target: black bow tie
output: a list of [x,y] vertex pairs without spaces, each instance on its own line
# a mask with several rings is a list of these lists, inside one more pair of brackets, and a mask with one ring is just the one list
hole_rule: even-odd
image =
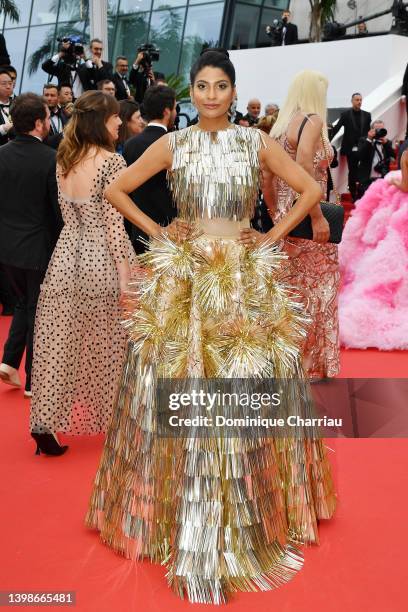
[[6,103],[0,103],[0,108],[4,109],[5,108],[9,108],[10,106],[10,102]]

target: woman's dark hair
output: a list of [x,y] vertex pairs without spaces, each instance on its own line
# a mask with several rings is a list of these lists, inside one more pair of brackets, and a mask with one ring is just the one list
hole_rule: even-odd
[[208,66],[221,69],[228,77],[233,87],[235,86],[236,75],[235,74],[235,69],[229,57],[229,52],[222,48],[207,48],[202,51],[199,57],[193,65],[190,71],[190,81],[193,86],[198,73],[204,68]]
[[173,88],[163,85],[153,85],[146,90],[142,104],[142,116],[148,121],[152,121],[155,119],[163,119],[165,109],[173,110],[176,99],[176,94]]
[[119,115],[122,123],[119,129],[119,135],[118,140],[116,144],[123,144],[127,140],[133,135],[129,133],[128,123],[135,112],[140,111],[140,106],[136,101],[130,100],[121,100],[119,103],[120,108]]
[[57,161],[64,175],[68,174],[72,168],[84,158],[93,145],[113,152],[115,148],[115,144],[105,125],[107,121],[112,115],[119,114],[119,104],[115,97],[99,91],[87,91],[78,98],[74,104],[72,116],[64,130],[64,137],[58,149],[57,156]]
[[26,134],[35,129],[35,122],[38,120],[45,121],[47,114],[45,98],[33,93],[29,92],[19,95],[13,102],[10,109],[10,114],[16,134]]

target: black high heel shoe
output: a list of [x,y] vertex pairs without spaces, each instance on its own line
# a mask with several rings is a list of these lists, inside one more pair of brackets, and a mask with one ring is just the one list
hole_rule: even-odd
[[35,454],[40,456],[41,452],[47,455],[55,456],[59,456],[65,453],[68,448],[67,444],[63,446],[59,445],[53,434],[47,433],[40,434],[36,433],[31,433],[32,438],[37,442],[37,448]]

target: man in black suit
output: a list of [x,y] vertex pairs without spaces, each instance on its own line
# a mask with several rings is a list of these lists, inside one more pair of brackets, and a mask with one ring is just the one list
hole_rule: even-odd
[[298,43],[298,30],[295,24],[290,23],[292,16],[291,12],[288,10],[283,10],[280,23],[275,19],[274,26],[266,25],[266,33],[272,38],[271,43],[272,46],[285,46]]
[[116,96],[117,100],[133,99],[130,92],[128,75],[129,68],[128,59],[124,56],[117,56],[115,66],[115,71],[113,75],[112,80],[115,85],[116,89]]
[[380,120],[377,120],[372,123],[366,138],[360,138],[358,145],[359,166],[358,167],[359,189],[359,196],[361,197],[372,182],[377,179],[385,176],[389,172],[390,160],[396,157],[391,142],[386,136],[386,132],[384,122]]
[[0,145],[6,144],[12,136],[12,132],[13,126],[10,120],[10,108],[12,100],[14,84],[11,76],[6,68],[1,68],[0,71]]
[[371,120],[371,113],[361,110],[362,100],[362,95],[359,93],[353,93],[351,101],[352,107],[341,114],[339,120],[333,127],[331,131],[331,137],[332,139],[343,126],[344,130],[340,154],[347,156],[348,170],[348,183],[353,202],[358,198],[358,190],[357,186],[358,178],[358,165],[359,161],[358,148],[359,138],[366,137],[370,128]]
[[0,181],[2,193],[0,208],[0,262],[17,295],[18,299],[0,367],[0,378],[5,382],[17,387],[21,386],[18,369],[26,349],[26,375],[25,396],[31,397],[31,373],[35,312],[41,284],[62,225],[58,202],[55,171],[56,159],[55,151],[42,142],[49,132],[50,124],[50,112],[42,97],[28,92],[16,98],[11,107],[11,116],[17,138],[0,148]]
[[[144,118],[148,121],[148,125],[143,132],[129,139],[125,144],[123,155],[128,166],[135,162],[145,151],[148,147],[165,134],[173,127],[176,117],[176,96],[174,90],[166,86],[158,85],[148,89],[143,100]],[[134,202],[144,213],[148,215],[157,223],[163,226],[168,225],[176,215],[176,211],[166,178],[166,171],[161,171],[146,182],[132,193],[131,197]],[[136,253],[140,254],[147,249],[140,241],[140,238],[149,239],[139,228],[130,224],[127,228]]]
[[43,86],[43,95],[50,111],[50,128],[49,135],[44,139],[44,143],[57,150],[63,137],[63,130],[70,117],[68,117],[59,103],[59,90],[60,88],[53,84],[49,83]]
[[101,58],[103,51],[102,42],[98,39],[92,39],[90,48],[92,56],[91,59],[86,60],[83,53],[67,54],[73,43],[68,40],[64,40],[61,44],[60,51],[42,64],[42,69],[47,73],[58,78],[58,85],[68,84],[72,87],[74,98],[78,98],[85,91],[97,89],[97,83],[102,80],[112,78],[112,65],[108,62],[103,61]]
[[56,85],[50,83],[43,86],[43,95],[50,111],[50,135],[57,135],[62,133],[64,127],[68,121],[68,119],[59,103],[59,91]]
[[152,66],[145,63],[145,52],[141,51],[136,57],[129,76],[129,82],[135,87],[135,99],[140,105],[143,101],[145,93],[148,88],[155,84],[155,80],[158,78],[164,78],[163,74],[158,72],[154,73]]

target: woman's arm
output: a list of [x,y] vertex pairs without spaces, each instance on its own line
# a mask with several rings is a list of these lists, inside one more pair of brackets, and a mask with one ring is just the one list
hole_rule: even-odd
[[[297,147],[296,162],[309,174],[314,178],[314,156],[319,146],[319,142],[321,138],[321,132],[323,123],[320,117],[314,116],[307,121],[303,130],[302,135]],[[313,240],[322,243],[327,242],[330,236],[330,230],[329,225],[322,213],[319,203],[311,209],[310,214],[312,220]],[[320,199],[325,198],[325,194],[322,194]]]
[[[274,241],[279,240],[285,236],[305,217],[321,198],[321,190],[317,182],[286,153],[280,145],[268,137],[264,137],[267,147],[260,150],[260,162],[266,166],[271,172],[281,178],[296,192],[300,194],[298,200],[285,217],[266,234],[264,236],[267,240]],[[244,238],[248,230],[242,230],[242,238]],[[246,244],[251,243],[244,239],[241,241]]]
[[[163,232],[163,228],[138,208],[128,195],[148,180],[159,172],[171,168],[172,160],[172,154],[169,148],[169,136],[165,135],[151,145],[139,159],[131,165],[123,172],[109,185],[105,191],[105,198],[127,219],[148,235],[154,237],[159,235]],[[176,229],[181,238],[188,225],[179,220],[173,225],[177,225]]]

